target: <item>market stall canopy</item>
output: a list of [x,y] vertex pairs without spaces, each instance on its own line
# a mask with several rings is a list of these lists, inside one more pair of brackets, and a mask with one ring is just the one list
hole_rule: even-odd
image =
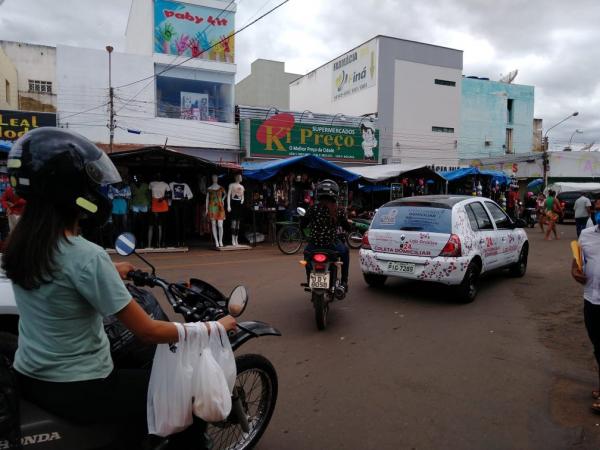
[[282,169],[294,166],[317,170],[330,174],[333,178],[337,178],[349,182],[357,180],[360,176],[322,158],[311,155],[293,157],[277,160],[261,162],[245,162],[241,165],[244,169],[244,177],[260,181],[265,181],[277,175]]
[[109,156],[116,165],[122,164],[134,167],[154,167],[159,170],[168,168],[173,169],[191,167],[199,167],[209,169],[213,171],[217,174],[225,173],[229,170],[241,171],[241,166],[227,162],[223,163],[213,162],[178,149],[167,147],[146,147],[135,150],[109,154]]
[[578,191],[585,192],[600,191],[600,183],[592,183],[562,182],[558,182],[550,185],[548,187],[545,191],[547,193],[550,189],[554,190],[557,194],[563,192],[567,192]]
[[412,175],[416,177],[429,179],[443,181],[443,177],[427,166],[426,165],[404,164],[385,164],[383,165],[376,165],[352,167],[348,169],[357,174],[366,181],[374,183],[381,182],[389,179]]
[[501,171],[487,170],[481,170],[475,167],[470,167],[466,168],[461,168],[453,171],[441,172],[439,174],[449,182],[457,181],[458,180],[470,176],[486,176],[491,177],[493,181],[497,181],[501,185],[506,185],[510,184],[510,179],[505,173]]

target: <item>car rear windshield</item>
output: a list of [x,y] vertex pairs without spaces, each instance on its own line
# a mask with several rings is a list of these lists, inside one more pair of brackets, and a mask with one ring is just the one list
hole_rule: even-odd
[[426,206],[415,203],[414,204],[398,205],[380,208],[374,218],[371,227],[372,229],[406,231],[419,231],[435,233],[451,233],[451,227],[452,209],[446,207]]

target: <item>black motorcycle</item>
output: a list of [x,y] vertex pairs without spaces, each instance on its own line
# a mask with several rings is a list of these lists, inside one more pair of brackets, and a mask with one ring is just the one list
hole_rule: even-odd
[[535,208],[524,208],[522,218],[526,223],[528,227],[533,228],[535,227],[538,220],[537,213],[537,209]]
[[[276,372],[269,360],[259,354],[246,354],[236,357],[237,376],[232,398],[232,409],[228,418],[222,422],[208,424],[207,433],[211,440],[212,449],[249,449],[255,446],[265,431],[273,414],[278,394],[278,381]],[[246,289],[242,286],[235,288],[228,298],[211,285],[195,278],[188,283],[172,283],[156,276],[154,267],[139,255],[152,269],[151,273],[140,271],[130,272],[127,277],[138,287],[161,287],[174,311],[184,316],[186,322],[215,321],[229,314],[238,318],[246,308],[248,297]],[[21,444],[32,450],[88,450],[108,447],[116,441],[116,426],[103,424],[88,426],[79,426],[57,417],[24,400],[21,400]],[[238,323],[236,330],[229,332],[229,338],[234,352],[251,339],[265,335],[280,336],[281,332],[265,323],[253,321]],[[116,239],[116,250],[119,255],[128,256],[135,253],[135,237],[128,232]],[[170,449],[169,441],[167,437],[155,447],[161,450]],[[10,448],[8,442],[0,438],[0,449]],[[139,367],[145,367],[152,364],[151,358]],[[111,351],[115,343],[111,340]],[[5,349],[7,344],[0,347]]]

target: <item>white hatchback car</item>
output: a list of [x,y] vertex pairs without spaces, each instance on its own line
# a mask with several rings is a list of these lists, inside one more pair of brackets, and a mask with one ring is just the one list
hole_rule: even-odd
[[529,245],[526,233],[493,201],[485,197],[450,196],[425,196],[405,198],[387,203],[378,210],[368,231],[365,235],[360,253],[360,263],[365,281],[371,286],[381,286],[390,277],[437,282],[457,287],[459,299],[465,302],[472,302],[477,295],[479,275],[494,269],[508,268],[512,275],[520,277],[526,273]]

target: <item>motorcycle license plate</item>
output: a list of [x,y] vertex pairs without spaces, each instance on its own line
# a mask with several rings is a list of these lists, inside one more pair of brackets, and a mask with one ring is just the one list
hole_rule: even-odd
[[328,289],[330,284],[330,273],[310,273],[309,287],[315,289]]
[[394,262],[388,262],[388,265],[387,270],[390,271],[402,273],[414,273],[415,268],[415,264],[408,263]]

